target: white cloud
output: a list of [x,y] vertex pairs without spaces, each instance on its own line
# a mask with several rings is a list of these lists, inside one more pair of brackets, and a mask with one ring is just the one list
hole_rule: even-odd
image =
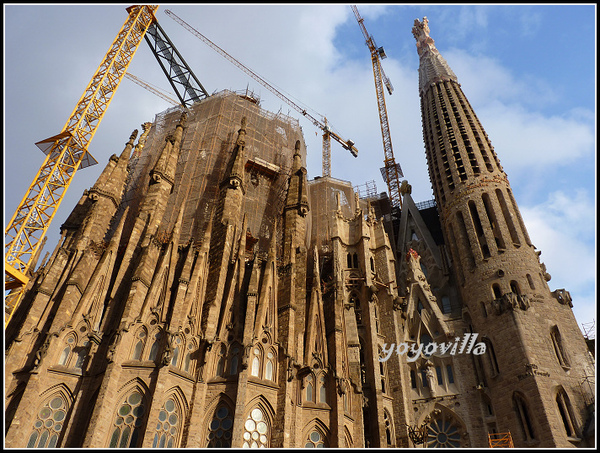
[[551,106],[559,100],[555,89],[542,80],[534,80],[528,75],[515,75],[496,60],[482,55],[471,55],[462,50],[452,50],[445,53],[445,57],[457,76],[466,95],[489,136],[493,145],[499,152],[499,156],[504,167],[510,172],[525,169],[529,171],[534,165],[537,171],[545,167],[553,167],[559,164],[567,164],[583,157],[590,158],[594,149],[596,135],[594,130],[593,113],[581,108],[569,111],[550,114],[543,108]]
[[595,248],[596,215],[595,202],[589,192],[580,189],[573,193],[559,191],[551,192],[543,203],[533,206],[519,206],[532,241],[538,250],[542,251],[541,261],[545,263],[552,278],[549,283],[552,289],[565,288],[572,294],[575,314],[579,324],[590,321],[594,317],[596,300],[595,291],[597,270]]

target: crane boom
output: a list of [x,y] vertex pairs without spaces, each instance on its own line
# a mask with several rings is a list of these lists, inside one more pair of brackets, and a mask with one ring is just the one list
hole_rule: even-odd
[[[221,55],[272,92],[278,97],[296,110],[312,122],[316,126],[324,132],[324,140],[326,140],[325,135],[333,138],[345,148],[351,152],[354,157],[357,157],[358,151],[354,146],[353,140],[345,140],[333,131],[326,123],[319,120],[313,116],[300,106],[282,93],[263,78],[237,60],[183,20],[170,10],[164,10],[166,14]],[[326,164],[324,158],[324,171]],[[324,172],[324,176],[330,176]]]
[[88,151],[88,147],[100,123],[102,118],[149,26],[155,19],[154,14],[159,5],[136,5],[126,9],[129,15],[68,119],[61,133],[36,144],[47,156],[24,197],[18,206],[5,231],[5,290],[13,290],[5,299],[5,312],[10,313],[6,322],[10,319],[21,297],[23,288],[28,283],[32,259],[38,251],[48,228],[77,170],[97,163]]
[[138,77],[128,72],[124,75],[130,80],[161,98],[166,101],[175,106],[182,105],[180,102],[176,101],[156,87],[144,81]]
[[154,21],[150,26],[145,35],[145,39],[172,87],[183,106],[189,107],[192,103],[197,102],[209,97],[209,94],[192,71],[158,22]]
[[382,136],[384,152],[384,167],[382,171],[388,187],[389,196],[392,206],[402,207],[400,187],[400,179],[403,175],[400,165],[395,162],[384,95],[383,86],[385,86],[391,96],[393,87],[383,70],[380,60],[386,58],[383,48],[377,46],[372,36],[368,33],[364,24],[364,20],[360,15],[356,6],[351,4],[351,6],[366,41],[366,44],[370,50],[374,76]]

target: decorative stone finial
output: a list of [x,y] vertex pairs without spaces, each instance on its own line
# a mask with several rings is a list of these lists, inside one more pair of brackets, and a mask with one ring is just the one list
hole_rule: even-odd
[[430,31],[428,25],[428,21],[427,17],[423,17],[423,22],[421,22],[417,19],[415,19],[414,24],[412,31],[415,38],[417,42],[426,40],[429,36]]
[[416,45],[418,54],[420,58],[419,77],[419,91],[422,96],[429,86],[444,81],[453,81],[458,83],[458,79],[442,56],[436,48],[435,43],[429,34],[428,18],[424,17],[422,22],[415,18],[412,32],[417,42]]

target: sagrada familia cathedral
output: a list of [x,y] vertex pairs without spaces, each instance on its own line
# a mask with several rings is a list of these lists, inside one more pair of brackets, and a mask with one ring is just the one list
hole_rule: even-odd
[[488,447],[493,436],[507,436],[515,447],[590,447],[594,445],[594,359],[576,322],[569,293],[563,289],[550,291],[548,274],[528,234],[501,162],[454,74],[436,48],[425,19],[415,21],[423,134],[435,203],[424,207],[412,201],[409,184],[404,184],[402,209],[394,213],[385,194],[360,199],[349,182],[327,177],[308,180],[305,165],[306,149],[298,120],[264,111],[252,97],[223,90],[190,107],[167,110],[132,134],[121,153],[113,155],[96,182],[83,195],[61,228],[61,240],[39,267],[5,333],[5,447],[131,447],[198,448],[213,447],[350,448],[373,447]]

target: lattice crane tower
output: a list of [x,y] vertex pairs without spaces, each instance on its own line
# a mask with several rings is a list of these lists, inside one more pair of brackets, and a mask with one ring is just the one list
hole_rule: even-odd
[[393,93],[393,87],[389,79],[384,72],[380,60],[387,57],[384,51],[383,47],[377,47],[372,36],[369,35],[364,24],[364,20],[360,15],[356,6],[352,4],[352,8],[362,32],[366,40],[366,44],[370,50],[374,76],[379,114],[382,134],[384,154],[384,167],[382,170],[383,175],[388,187],[389,195],[392,206],[402,207],[400,184],[400,179],[403,175],[400,165],[396,163],[394,156],[383,89],[384,83],[390,95]]
[[61,133],[36,144],[47,156],[5,230],[5,291],[12,290],[5,300],[5,312],[7,312],[7,322],[19,301],[24,287],[29,280],[30,268],[39,249],[48,228],[77,170],[98,163],[88,151],[88,147],[141,41],[149,27],[155,20],[154,14],[159,5],[136,5],[127,8],[129,15],[116,37],[66,123]]

